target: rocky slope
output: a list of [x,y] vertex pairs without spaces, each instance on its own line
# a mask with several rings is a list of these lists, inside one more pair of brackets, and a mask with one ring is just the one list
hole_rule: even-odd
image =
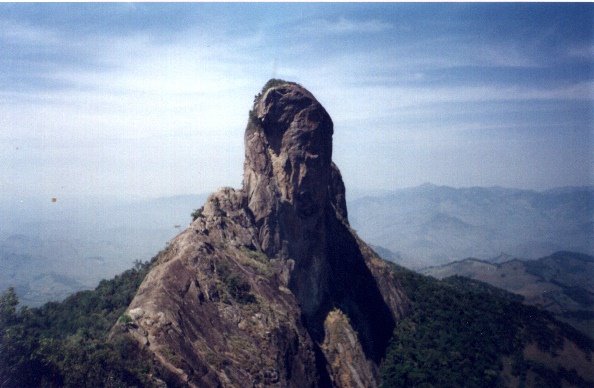
[[396,322],[407,309],[409,302],[387,264],[353,233],[348,224],[344,185],[339,170],[331,161],[333,125],[331,118],[309,91],[294,83],[270,81],[255,99],[245,134],[245,156],[243,189],[225,188],[211,195],[196,220],[173,240],[142,284],[122,321],[114,330],[128,333],[153,355],[168,380],[191,386],[260,386],[299,387],[328,385],[362,387],[376,386],[378,379],[378,367]]

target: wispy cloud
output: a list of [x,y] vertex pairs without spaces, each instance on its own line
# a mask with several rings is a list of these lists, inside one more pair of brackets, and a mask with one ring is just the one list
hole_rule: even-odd
[[541,62],[519,45],[515,44],[487,43],[479,45],[473,42],[473,44],[462,46],[460,52],[467,52],[472,65],[492,67],[502,67],[521,68],[542,67],[547,65]]
[[0,41],[9,44],[31,44],[39,47],[40,46],[57,45],[60,41],[57,35],[54,31],[29,24],[17,23],[7,20],[0,19]]
[[568,57],[573,57],[590,60],[594,60],[594,44],[590,44],[586,45],[575,46],[568,48],[567,53]]
[[[324,89],[321,94],[321,98],[330,101],[339,122],[346,119],[355,121],[375,119],[379,117],[397,117],[403,114],[403,110],[422,108],[430,108],[438,104],[452,104],[452,110],[462,109],[464,104],[515,102],[538,101],[553,101],[566,102],[577,101],[588,102],[593,98],[594,82],[585,82],[572,85],[549,89],[534,89],[529,87],[511,86],[496,86],[492,85],[480,86],[452,87],[396,87],[383,86],[371,87],[339,87]],[[419,120],[424,120],[418,114]]]
[[[222,45],[194,34],[192,39],[185,38],[166,44],[155,42],[147,35],[137,34],[115,38],[108,36],[94,36],[71,41],[66,37],[50,32],[56,39],[64,42],[62,49],[72,55],[76,53],[76,60],[88,66],[64,68],[58,65],[42,69],[32,69],[32,76],[45,79],[48,84],[65,85],[58,89],[45,89],[41,84],[38,89],[22,91],[17,86],[6,83],[0,86],[0,97],[7,108],[28,110],[41,109],[44,115],[55,109],[55,116],[61,116],[62,120],[56,121],[47,116],[46,126],[57,121],[62,128],[75,127],[85,121],[86,129],[84,135],[94,136],[94,127],[102,127],[99,131],[107,135],[122,134],[122,129],[132,132],[130,127],[143,126],[146,132],[173,125],[187,125],[189,111],[204,112],[196,122],[196,126],[213,130],[217,127],[227,127],[233,124],[243,125],[234,114],[225,110],[226,104],[233,105],[243,98],[243,105],[248,105],[256,87],[259,64],[245,55],[241,57],[239,53],[248,51],[258,40],[245,37]],[[9,130],[26,132],[28,127],[15,122]],[[28,116],[12,115],[23,118]]]
[[300,31],[305,33],[328,34],[334,34],[338,35],[345,34],[370,34],[384,32],[393,28],[392,24],[382,20],[376,19],[361,19],[357,20],[344,17],[340,17],[332,20],[326,19],[316,19],[305,23],[305,24],[298,27]]

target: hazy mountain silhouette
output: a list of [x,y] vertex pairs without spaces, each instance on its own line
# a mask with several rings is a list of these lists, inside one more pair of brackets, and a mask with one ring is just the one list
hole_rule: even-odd
[[418,268],[445,263],[469,257],[475,257],[486,260],[502,253],[517,257],[537,258],[562,250],[594,254],[594,187],[568,187],[540,192],[497,187],[487,188],[455,188],[426,184],[415,188],[397,190],[385,195],[360,198],[348,203],[351,223],[360,235],[372,244],[388,249],[401,258],[399,263],[411,268]]

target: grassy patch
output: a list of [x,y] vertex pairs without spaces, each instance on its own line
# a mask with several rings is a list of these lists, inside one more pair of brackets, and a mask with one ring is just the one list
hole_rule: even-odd
[[251,250],[245,247],[241,247],[240,250],[241,254],[237,255],[237,259],[240,264],[247,266],[251,268],[255,271],[264,276],[269,277],[273,274],[273,269],[272,271],[270,260],[266,254],[261,251]]

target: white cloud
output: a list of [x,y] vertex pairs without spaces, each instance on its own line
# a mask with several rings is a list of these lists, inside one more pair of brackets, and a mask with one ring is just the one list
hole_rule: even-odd
[[[103,65],[77,70],[52,67],[52,71],[40,74],[48,83],[69,86],[61,89],[7,90],[0,92],[4,114],[13,119],[9,130],[19,134],[37,126],[66,137],[73,131],[88,137],[136,137],[139,133],[154,135],[164,128],[187,128],[194,126],[201,130],[215,131],[233,126],[243,126],[254,92],[258,88],[254,75],[258,75],[258,63],[240,57],[238,48],[250,43],[246,38],[228,44],[210,47],[200,39],[187,39],[166,45],[154,43],[146,36],[136,35],[117,39],[105,38],[94,38],[69,44],[75,48],[84,47],[85,54],[93,56],[86,61]],[[66,50],[71,49],[66,43]]]
[[315,19],[304,25],[299,25],[299,31],[308,33],[321,34],[365,34],[383,32],[393,28],[392,24],[376,19],[366,19],[356,20],[350,19],[343,17],[341,17],[336,20],[320,19]]
[[[496,85],[474,86],[421,86],[415,87],[393,86],[354,86],[346,84],[334,84],[330,87],[320,87],[319,100],[328,101],[329,108],[334,113],[335,121],[349,120],[356,121],[384,118],[397,117],[410,109],[423,108],[416,117],[421,120],[424,108],[430,108],[438,104],[452,104],[452,109],[458,105],[458,109],[462,108],[459,104],[470,103],[515,102],[531,100],[536,101],[591,101],[594,88],[594,83],[589,81],[570,85],[566,85],[548,89],[539,89],[531,87]],[[312,84],[323,84],[323,80]]]

